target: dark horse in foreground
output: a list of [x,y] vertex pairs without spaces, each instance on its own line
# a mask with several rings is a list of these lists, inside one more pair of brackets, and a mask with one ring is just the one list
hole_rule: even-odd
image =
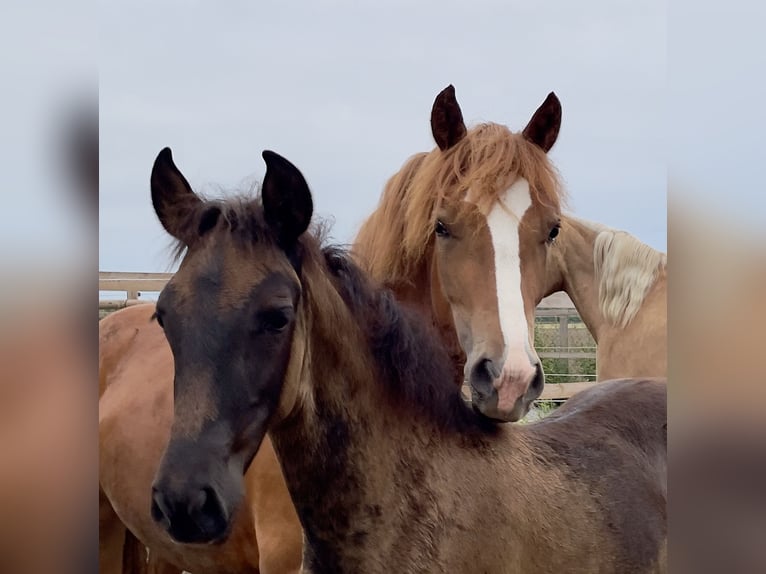
[[268,431],[305,533],[304,570],[308,572],[617,573],[666,572],[666,384],[655,379],[609,382],[575,396],[550,417],[531,425],[497,425],[467,407],[454,383],[448,355],[431,330],[397,304],[390,292],[374,286],[345,253],[323,245],[316,233],[307,232],[313,211],[312,195],[300,171],[275,153],[263,152],[267,167],[260,200],[204,201],[194,194],[166,148],[159,154],[152,172],[152,198],[160,222],[186,251],[179,269],[160,296],[155,317],[165,332],[175,359],[175,404],[171,436],[152,489],[152,515],[179,542],[204,543],[224,540],[243,496],[243,475]]

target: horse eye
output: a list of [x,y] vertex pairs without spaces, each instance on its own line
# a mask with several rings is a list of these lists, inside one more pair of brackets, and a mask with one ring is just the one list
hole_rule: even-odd
[[274,332],[282,332],[289,323],[290,319],[289,310],[285,308],[286,309],[274,309],[266,311],[260,314],[261,325],[266,330]]
[[551,230],[549,233],[548,240],[549,242],[553,242],[559,234],[560,230],[560,225],[558,222]]
[[449,231],[441,220],[437,220],[435,226],[435,232],[437,236],[444,237],[449,237],[450,235]]

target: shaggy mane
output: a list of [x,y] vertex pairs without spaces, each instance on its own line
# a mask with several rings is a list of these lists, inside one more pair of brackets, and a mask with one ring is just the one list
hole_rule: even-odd
[[400,170],[387,181],[378,206],[362,225],[355,240],[354,253],[357,260],[373,279],[382,283],[389,283],[391,277],[400,278],[406,276],[406,267],[401,256],[401,240],[406,231],[406,218],[405,214],[410,197],[410,188],[413,177],[429,153],[421,152],[409,157]]
[[[225,221],[230,232],[247,240],[256,241],[274,240],[273,235],[266,224],[263,215],[263,211],[259,195],[251,192],[243,192],[224,199],[210,199],[196,193],[203,202],[191,215],[185,223],[185,230],[181,236],[195,238],[192,243],[200,240],[204,234],[200,234],[203,224],[218,212],[218,218]],[[190,245],[183,239],[173,238],[171,246],[171,263],[176,264],[181,261]]]

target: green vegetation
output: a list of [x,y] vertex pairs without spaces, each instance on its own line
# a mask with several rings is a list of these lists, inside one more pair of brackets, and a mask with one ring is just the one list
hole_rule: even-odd
[[[561,341],[560,321],[568,318],[554,317],[538,317],[535,326],[535,347],[541,359],[547,383],[563,383],[588,380],[595,380],[596,372],[596,360],[590,357],[576,358],[559,358],[545,357],[545,353],[554,353],[562,351],[573,353],[595,351],[596,344],[588,330],[578,317],[569,317],[567,328],[567,341]],[[562,402],[547,400],[535,401],[533,409],[521,422],[528,423],[545,417],[558,408]]]
[[543,356],[546,352],[567,351],[574,353],[595,351],[596,344],[591,335],[583,323],[576,318],[570,316],[567,331],[568,341],[560,341],[559,317],[541,317],[536,320],[535,331],[535,348],[540,355],[547,382],[552,383],[563,383],[581,380],[595,380],[596,370],[596,359],[587,357],[579,358],[552,358]]

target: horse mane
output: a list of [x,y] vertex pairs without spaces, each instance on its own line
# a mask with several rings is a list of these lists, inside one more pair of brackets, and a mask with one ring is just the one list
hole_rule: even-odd
[[667,265],[667,257],[665,253],[655,250],[627,232],[602,227],[595,238],[593,254],[594,267],[599,286],[599,305],[602,313],[608,322],[621,328],[626,327],[637,314],[649,291]]
[[[209,217],[215,210],[219,213],[218,217],[226,221],[229,231],[235,235],[251,241],[275,240],[265,222],[260,196],[252,191],[243,191],[225,198],[210,198],[198,192],[194,192],[202,201],[201,206],[192,215],[186,223],[190,233],[183,235],[188,236],[200,235],[191,232],[201,230],[206,221],[210,221]],[[184,240],[172,238],[170,247],[171,255],[171,264],[178,264],[183,258],[189,247]]]
[[415,311],[400,304],[391,291],[374,283],[345,250],[336,246],[328,246],[321,248],[325,264],[341,297],[367,337],[370,349],[380,373],[378,384],[382,385],[387,396],[400,407],[412,410],[414,414],[426,417],[443,430],[461,432],[476,430],[487,433],[497,429],[497,424],[475,412],[465,401],[460,390],[454,383],[454,374],[450,357],[435,329]]
[[456,145],[444,152],[438,148],[411,156],[400,170],[387,182],[378,207],[361,228],[357,238],[357,246],[365,258],[363,262],[374,278],[392,283],[408,281],[415,266],[419,264],[432,241],[437,209],[444,200],[462,200],[470,192],[472,200],[486,213],[519,176],[528,180],[533,200],[557,209],[564,200],[564,193],[559,183],[558,174],[546,155],[539,147],[525,139],[522,134],[512,132],[505,126],[494,123],[482,123],[470,129]]
[[401,240],[405,233],[407,204],[411,199],[410,186],[414,175],[428,156],[428,152],[420,152],[409,157],[400,170],[387,181],[380,199],[378,206],[362,225],[355,240],[354,251],[357,260],[375,281],[390,283],[391,278],[406,278],[409,274],[409,261],[403,252]]

